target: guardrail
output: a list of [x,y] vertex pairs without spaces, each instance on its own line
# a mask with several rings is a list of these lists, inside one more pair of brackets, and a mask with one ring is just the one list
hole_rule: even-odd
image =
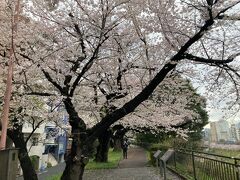
[[167,167],[170,169],[183,176],[187,179],[202,180],[217,180],[215,179],[224,180],[240,180],[240,159],[208,153],[196,151],[192,151],[184,149],[180,150],[176,150],[173,155],[167,162]]

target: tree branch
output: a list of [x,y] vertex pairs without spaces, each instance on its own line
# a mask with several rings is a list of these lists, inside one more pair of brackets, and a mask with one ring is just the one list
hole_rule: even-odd
[[167,74],[176,67],[176,64],[169,63],[165,65],[160,71],[151,81],[137,96],[125,104],[120,108],[105,116],[100,123],[96,124],[91,130],[91,133],[89,137],[88,138],[89,141],[94,141],[95,137],[99,137],[97,136],[105,129],[106,129],[112,124],[126,115],[134,111],[135,109],[139,104],[147,99],[158,85],[159,83],[163,81]]
[[94,60],[97,58],[99,50],[101,46],[105,41],[108,38],[106,38],[101,42],[99,42],[98,46],[96,48],[93,53],[92,57],[89,60],[85,65],[82,70],[77,77],[74,82],[71,88],[69,96],[72,97],[77,86],[80,80],[86,72],[90,69],[93,64]]
[[44,120],[41,120],[40,123],[39,121],[35,127],[34,128],[34,123],[36,120],[32,117],[31,117],[33,121],[32,128],[34,129],[32,131],[28,136],[25,141],[25,144],[27,144],[27,143],[36,130],[38,127],[39,129],[39,127]]
[[215,16],[215,19],[223,19],[225,17],[224,13],[235,6],[240,3],[240,1],[238,1],[236,2],[222,10]]
[[26,95],[30,95],[43,96],[56,96],[56,95],[51,93],[37,92],[28,92],[30,93],[25,93]]
[[171,61],[163,66],[163,67],[155,76],[145,88],[136,96],[133,99],[126,103],[120,108],[105,116],[102,120],[102,121],[95,125],[91,130],[90,135],[87,139],[88,141],[93,142],[95,139],[97,137],[106,129],[115,122],[117,121],[126,115],[134,111],[137,106],[148,98],[157,86],[164,80],[168,73],[174,69],[179,61],[183,59],[183,55],[185,54],[189,47],[199,40],[210,28],[214,23],[214,19],[210,19],[205,21],[205,23],[196,34],[189,39],[179,50],[170,60]]
[[214,64],[226,64],[232,62],[236,57],[240,55],[240,53],[234,54],[228,57],[226,60],[212,59],[201,57],[195,56],[191,54],[187,53],[185,53],[181,56],[185,59],[187,59],[197,62],[205,63]]
[[66,95],[68,94],[64,94],[63,89],[57,82],[53,80],[49,73],[42,68],[41,69],[42,71],[47,80],[57,88],[61,93],[61,94]]

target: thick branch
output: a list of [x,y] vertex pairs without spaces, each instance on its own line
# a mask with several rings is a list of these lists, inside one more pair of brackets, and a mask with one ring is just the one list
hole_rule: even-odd
[[103,118],[101,122],[97,124],[91,129],[91,133],[88,139],[92,143],[95,139],[97,137],[106,129],[115,122],[117,121],[128,114],[134,111],[137,107],[138,106],[150,96],[154,90],[165,78],[169,72],[173,70],[176,66],[178,61],[179,61],[183,58],[183,54],[187,51],[189,47],[199,40],[210,28],[214,23],[213,19],[208,19],[205,23],[196,34],[185,43],[180,49],[177,54],[173,56],[170,60],[170,62],[166,64],[165,65],[150,82],[137,96],[125,104],[120,108],[111,113]]
[[89,60],[85,65],[82,70],[79,74],[77,78],[75,80],[71,88],[70,95],[70,97],[72,97],[77,86],[80,80],[86,72],[90,69],[93,64],[94,60],[96,59],[98,55],[99,49],[100,48],[102,44],[106,39],[104,41],[99,43],[94,52],[92,56]]
[[103,130],[107,128],[112,124],[126,115],[134,111],[137,106],[141,104],[141,102],[145,101],[152,93],[159,83],[163,81],[167,74],[176,67],[176,64],[173,64],[169,63],[165,65],[161,70],[145,88],[134,98],[127,103],[123,105],[124,106],[120,108],[111,113],[103,118],[101,122],[96,125],[92,128],[90,137],[87,139],[90,141],[94,141],[95,137],[98,137],[100,133],[101,134]]
[[76,129],[82,131],[80,132],[85,132],[86,130],[86,125],[83,120],[79,117],[78,113],[75,109],[74,105],[73,105],[71,100],[68,96],[67,98],[63,99],[63,104],[64,102],[65,108],[66,110],[69,115],[69,122],[72,127],[72,133],[73,131],[73,134]]
[[30,95],[43,96],[55,96],[55,94],[48,93],[38,92],[28,92],[30,93],[25,93],[26,95]]
[[[83,34],[80,29],[78,24],[74,23],[73,23],[75,30],[79,37],[81,49],[82,49],[82,53],[84,54],[84,58],[86,58],[86,50],[84,49],[86,49],[83,38]],[[74,17],[72,13],[69,13],[69,15],[72,19],[72,21]]]
[[205,22],[205,23],[196,34],[187,41],[180,49],[177,54],[172,57],[171,60],[178,61],[182,59],[182,55],[187,51],[189,47],[199,40],[205,33],[206,32],[207,32],[214,23],[215,22],[211,19],[210,19]]
[[204,63],[217,64],[226,64],[232,62],[236,57],[240,55],[240,53],[239,53],[232,55],[225,60],[213,59],[206,58],[202,57],[195,56],[191,54],[187,53],[184,53],[182,57],[186,59],[192,60],[192,61]]
[[121,90],[122,90],[122,82],[121,81],[123,73],[122,68],[122,62],[121,58],[118,58],[119,65],[118,66],[118,74],[116,79],[117,81],[118,89]]
[[[56,82],[53,80],[49,73],[42,68],[43,69],[41,69],[47,80],[51,83],[62,93],[63,91],[62,87]],[[67,94],[62,94],[65,95]]]

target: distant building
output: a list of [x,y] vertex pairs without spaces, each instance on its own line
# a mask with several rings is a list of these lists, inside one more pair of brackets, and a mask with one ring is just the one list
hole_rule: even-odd
[[230,133],[230,130],[228,122],[225,120],[219,120],[221,121],[211,122],[210,125],[210,135],[211,139],[210,137],[211,142],[219,143],[223,143],[228,142],[232,140]]
[[240,142],[240,122],[236,124],[236,131],[238,142]]
[[[46,123],[45,128],[46,137],[44,142],[45,148],[43,155],[47,156],[47,160],[46,161],[47,163],[51,163],[52,165],[56,165],[57,163],[64,162],[64,155],[66,151],[68,143],[68,132],[70,131],[68,121],[68,116],[63,105],[59,105],[57,109],[56,110],[60,117],[60,119],[58,123],[54,122],[50,122]],[[46,166],[43,166],[42,169],[46,169]]]
[[210,141],[215,143],[218,142],[217,129],[217,127],[216,122],[210,122]]
[[[42,165],[44,163],[44,159],[42,156],[42,155],[44,151],[44,146],[45,132],[44,134],[45,129],[45,125],[44,123],[40,125],[39,128],[37,128],[31,136],[31,137],[27,143],[27,149],[30,157],[31,157],[35,156],[37,159],[37,163],[35,168],[38,170]],[[22,132],[24,135],[25,140],[32,132],[33,130],[33,125],[29,123],[25,122],[23,126]]]
[[229,123],[225,120],[221,120],[216,122],[217,124],[217,132],[218,142],[225,142],[230,140],[230,134]]
[[[42,171],[48,167],[46,166],[54,166],[61,162],[64,162],[64,155],[66,151],[67,147],[68,139],[68,134],[70,130],[70,127],[68,121],[68,116],[65,110],[64,106],[60,105],[56,110],[59,115],[59,119],[56,120],[56,122],[52,120],[50,121],[44,121],[34,132],[29,140],[27,144],[27,148],[29,153],[29,156],[32,157],[36,158],[36,165],[35,169],[38,170]],[[26,138],[32,133],[33,129],[33,125],[30,123],[25,122],[23,126],[22,132],[24,133],[24,137]],[[20,170],[20,174],[22,173]]]
[[239,139],[237,132],[237,129],[236,124],[231,124],[230,129],[230,140],[234,142],[237,142]]
[[203,140],[208,141],[210,140],[210,129],[208,128],[204,128],[203,133]]

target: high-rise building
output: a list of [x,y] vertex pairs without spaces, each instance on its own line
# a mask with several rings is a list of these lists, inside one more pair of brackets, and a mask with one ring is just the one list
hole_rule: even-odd
[[236,124],[231,124],[230,129],[230,140],[234,142],[238,141],[239,140],[237,134],[237,129]]
[[218,142],[222,142],[229,141],[230,139],[230,134],[229,123],[225,120],[219,120],[221,121],[217,121],[217,132]]
[[240,122],[236,124],[236,132],[238,141],[240,141]]
[[228,123],[226,120],[219,120],[221,121],[211,122],[210,125],[210,130],[211,138],[211,142],[224,142],[229,141],[231,140],[229,124]]
[[210,122],[210,140],[211,142],[215,142],[215,144],[218,140],[217,133],[216,122]]

